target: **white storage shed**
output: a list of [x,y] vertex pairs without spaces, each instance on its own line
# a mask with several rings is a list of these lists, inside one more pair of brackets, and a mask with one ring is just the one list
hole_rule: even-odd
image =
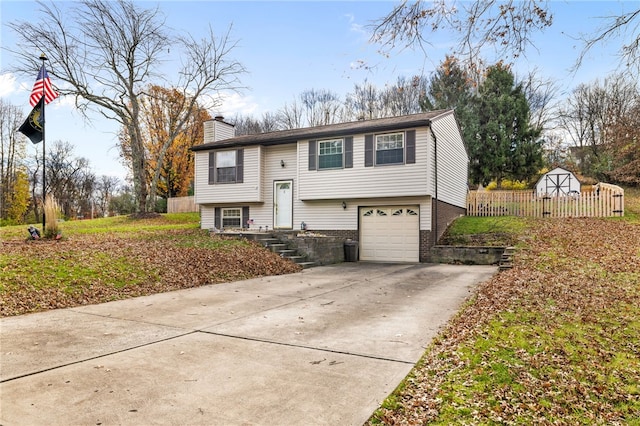
[[580,189],[581,185],[579,181],[573,173],[567,170],[558,167],[550,171],[541,177],[536,186],[536,193],[540,196],[548,195],[554,197],[580,194]]

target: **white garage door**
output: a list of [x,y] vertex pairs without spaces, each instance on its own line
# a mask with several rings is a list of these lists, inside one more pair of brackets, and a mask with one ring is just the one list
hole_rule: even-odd
[[360,208],[360,260],[388,262],[419,262],[419,206],[384,206],[382,207],[370,207]]

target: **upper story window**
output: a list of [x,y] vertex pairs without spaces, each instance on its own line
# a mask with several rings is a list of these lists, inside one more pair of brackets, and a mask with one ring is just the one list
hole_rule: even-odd
[[343,139],[332,139],[334,140],[318,141],[318,169],[343,168]]
[[308,145],[308,170],[348,169],[353,167],[353,136],[348,136],[343,138],[328,139],[322,140],[309,140]]
[[400,164],[404,163],[404,133],[395,133],[391,134],[376,135],[376,164],[380,165],[383,164]]
[[237,150],[209,152],[209,184],[228,183],[239,183],[243,182],[243,149],[239,149]]
[[216,152],[216,181],[220,183],[227,183],[236,181],[236,151],[225,151],[223,152]]
[[380,165],[393,165],[416,164],[416,130],[412,129],[402,132],[388,133],[375,135],[373,134],[366,134],[364,148],[364,167],[372,167]]

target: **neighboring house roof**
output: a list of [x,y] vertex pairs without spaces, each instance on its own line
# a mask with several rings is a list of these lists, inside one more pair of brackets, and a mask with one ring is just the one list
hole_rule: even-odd
[[308,139],[389,131],[428,125],[433,121],[439,118],[453,113],[452,109],[448,109],[395,117],[365,120],[297,129],[279,131],[250,135],[245,135],[199,145],[192,147],[191,151],[200,151],[221,148],[255,145],[273,145],[293,143],[303,139]]

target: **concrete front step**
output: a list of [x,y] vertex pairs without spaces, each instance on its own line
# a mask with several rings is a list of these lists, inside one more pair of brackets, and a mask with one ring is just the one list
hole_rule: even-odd
[[280,254],[281,257],[289,259],[304,268],[308,268],[316,265],[316,262],[306,262],[306,256],[299,255],[297,249],[290,249],[288,245],[272,235],[258,235],[254,234],[250,236],[264,247],[275,253]]
[[275,238],[262,238],[256,241],[258,242],[258,243],[266,247],[268,247],[274,244],[279,244],[280,242],[281,241]]
[[304,268],[308,268],[316,264],[314,262],[306,262],[306,256],[302,256],[298,254],[298,250],[294,249],[290,249],[288,245],[276,238],[260,238],[260,243],[273,252],[279,254],[283,258],[288,259],[300,265]]
[[499,262],[499,270],[504,270],[511,269],[513,266],[513,259],[515,255],[515,247],[507,247],[504,251]]
[[272,244],[268,245],[268,247],[271,251],[276,253],[280,253],[284,250],[287,250],[288,248],[286,244],[280,243],[274,243],[276,244]]

